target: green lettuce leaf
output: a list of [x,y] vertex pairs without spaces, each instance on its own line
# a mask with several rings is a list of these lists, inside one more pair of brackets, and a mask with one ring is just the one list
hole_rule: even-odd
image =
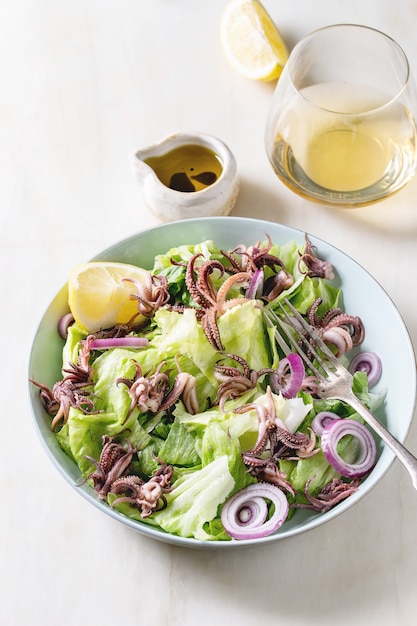
[[[227,535],[215,521],[219,513],[219,508],[230,495],[255,481],[248,472],[241,458],[239,442],[224,431],[218,423],[212,422],[205,428],[201,443],[201,464],[194,471],[176,472],[177,477],[172,486],[172,490],[166,495],[167,508],[153,514],[150,523],[156,524],[168,532],[198,539],[212,540],[221,535],[223,539],[230,539]],[[161,458],[167,459],[162,448],[160,452]]]
[[[159,309],[154,317],[160,332],[152,341],[152,348],[157,350],[160,359],[173,359],[177,355],[182,355],[187,357],[212,385],[211,396],[218,384],[214,375],[214,366],[217,360],[224,355],[212,347],[197,320],[193,310],[187,308],[182,314],[164,309]],[[271,358],[269,342],[264,327],[262,312],[257,306],[255,302],[250,301],[244,304],[232,307],[219,317],[218,324],[225,352],[238,354],[246,360],[252,369],[258,370],[269,365]]]
[[195,414],[188,413],[181,402],[175,407],[174,414],[179,421],[195,432],[198,437],[195,441],[201,455],[201,442],[204,435],[205,431],[211,424],[215,423],[219,425],[223,431],[239,441],[240,450],[246,450],[252,447],[256,442],[258,430],[258,419],[255,411],[248,411],[247,413],[237,414],[233,412],[235,408],[249,403],[260,393],[259,389],[256,387],[247,392],[238,399],[227,401],[223,412],[217,405],[205,411]]
[[57,433],[57,437],[64,449],[70,451],[71,456],[77,463],[83,475],[90,473],[94,468],[90,461],[84,457],[88,455],[98,461],[102,450],[102,438],[105,434],[113,438],[121,435],[120,441],[129,439],[134,447],[143,448],[149,443],[150,437],[140,425],[134,414],[123,424],[118,414],[106,412],[91,414],[85,414],[80,410],[71,408],[66,425]]
[[229,469],[234,479],[235,483],[233,490],[230,495],[248,485],[257,481],[248,473],[246,465],[242,461],[240,444],[238,439],[232,436],[230,432],[224,430],[219,423],[212,422],[205,430],[202,442],[202,451],[201,455],[203,467],[207,465],[223,455],[227,455],[229,464]]
[[159,456],[168,464],[185,467],[191,467],[201,464],[201,460],[197,452],[195,442],[195,436],[179,419],[175,419],[170,429],[168,436],[159,450]]
[[229,309],[222,315],[218,318],[218,325],[222,342],[227,353],[237,354],[244,358],[250,367],[257,371],[270,365],[272,357],[264,322],[262,309],[256,301],[249,301],[243,304],[235,306]]
[[228,456],[224,454],[199,470],[185,474],[173,483],[171,491],[166,494],[167,504],[166,508],[152,515],[153,521],[166,531],[184,537],[193,537],[200,540],[210,540],[214,539],[204,527],[205,523],[212,521],[217,515],[218,508],[226,499],[234,487],[235,481],[229,469],[229,461]]
[[63,350],[63,369],[68,368],[70,363],[77,364],[78,360],[78,356],[80,347],[80,342],[86,338],[88,334],[87,332],[75,323],[68,327],[68,331],[67,338]]
[[199,244],[189,245],[184,245],[172,248],[164,254],[156,256],[152,272],[157,275],[161,275],[167,278],[171,296],[173,296],[176,302],[181,302],[186,305],[191,306],[196,306],[186,287],[185,279],[186,271],[186,265],[194,254],[202,254],[202,262],[214,258],[221,258],[222,256],[219,249],[214,245],[213,241],[208,240]]

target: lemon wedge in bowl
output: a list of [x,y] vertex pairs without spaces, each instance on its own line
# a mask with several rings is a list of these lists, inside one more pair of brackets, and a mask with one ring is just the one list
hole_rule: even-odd
[[[130,296],[137,292],[134,283],[146,284],[149,274],[146,270],[136,266],[122,263],[94,261],[80,264],[74,267],[69,276],[68,289],[68,303],[75,321],[89,332],[93,332],[120,324],[127,324],[138,312],[137,300]],[[140,315],[135,319],[140,322]]]
[[225,54],[230,64],[238,73],[247,78],[263,81],[278,79],[288,58],[288,51],[279,31],[263,5],[257,0],[231,0],[225,7],[221,20],[220,31],[221,43]]

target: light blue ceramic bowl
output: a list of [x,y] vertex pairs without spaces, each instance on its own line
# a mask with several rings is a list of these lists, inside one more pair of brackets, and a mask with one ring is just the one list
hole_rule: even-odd
[[[383,362],[383,373],[375,391],[387,389],[385,404],[378,412],[378,416],[401,442],[405,441],[413,416],[416,394],[416,369],[413,348],[406,328],[394,304],[374,278],[351,258],[331,245],[309,234],[310,241],[317,247],[320,257],[332,263],[336,270],[336,280],[343,288],[345,309],[361,317],[366,327],[366,338],[362,348],[378,352]],[[174,222],[142,231],[110,247],[98,255],[94,260],[108,260],[134,264],[151,269],[155,255],[179,245],[195,243],[211,239],[221,248],[230,249],[241,243],[248,245],[266,238],[267,232],[277,244],[294,240],[304,243],[304,232],[271,222],[235,217],[213,217]],[[189,547],[230,550],[250,545],[261,545],[303,533],[331,520],[353,506],[373,488],[389,469],[394,460],[394,455],[386,446],[378,444],[378,463],[356,493],[328,512],[321,515],[300,510],[274,534],[261,539],[224,542],[205,542],[173,536],[126,517],[99,500],[94,491],[88,484],[76,488],[78,493],[106,514],[143,534],[168,543]],[[35,335],[29,361],[29,378],[51,385],[60,378],[62,342],[56,331],[58,319],[68,311],[67,298],[67,286],[64,286],[47,308]],[[80,481],[81,477],[77,466],[62,450],[50,428],[50,419],[41,403],[38,389],[29,383],[29,402],[36,430],[47,454],[64,479],[74,486]],[[400,361],[402,368],[396,367]]]

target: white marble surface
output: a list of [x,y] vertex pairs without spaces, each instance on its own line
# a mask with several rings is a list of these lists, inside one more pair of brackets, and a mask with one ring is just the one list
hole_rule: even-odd
[[[199,130],[217,135],[229,145],[237,159],[242,188],[233,216],[256,216],[304,229],[340,247],[373,274],[395,302],[417,347],[417,299],[415,269],[417,265],[417,178],[395,197],[366,209],[343,211],[316,206],[290,193],[275,177],[263,151],[263,128],[273,86],[249,82],[233,73],[226,64],[219,44],[218,29],[223,0],[203,0],[2,0],[0,11],[0,201],[2,405],[0,440],[0,623],[10,626],[153,624],[172,626],[243,624],[300,626],[318,624],[371,626],[414,625],[417,613],[417,496],[406,473],[397,461],[377,487],[355,507],[328,524],[305,535],[261,548],[225,554],[181,549],[150,540],[103,516],[65,483],[49,461],[35,435],[27,404],[27,361],[33,333],[47,303],[66,280],[70,267],[134,232],[158,222],[142,205],[138,187],[129,170],[128,152],[177,130]],[[379,28],[399,40],[417,73],[417,3],[413,0],[264,0],[290,47],[315,27],[337,22],[358,22]],[[406,443],[417,452],[417,427],[414,422]]]

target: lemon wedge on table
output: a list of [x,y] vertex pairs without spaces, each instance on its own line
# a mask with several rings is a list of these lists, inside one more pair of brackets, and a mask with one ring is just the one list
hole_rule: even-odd
[[[80,264],[73,268],[70,274],[68,284],[68,301],[71,312],[76,322],[90,333],[116,325],[129,322],[138,311],[137,301],[129,297],[136,292],[135,286],[130,280],[136,281],[142,284],[146,283],[149,272],[139,267],[123,263],[98,261]],[[136,321],[140,321],[139,316]]]
[[226,6],[222,16],[220,29],[221,43],[227,59],[233,68],[240,74],[248,78],[257,80],[268,81],[278,79],[288,58],[287,48],[274,22],[262,4],[257,0],[232,0]]

